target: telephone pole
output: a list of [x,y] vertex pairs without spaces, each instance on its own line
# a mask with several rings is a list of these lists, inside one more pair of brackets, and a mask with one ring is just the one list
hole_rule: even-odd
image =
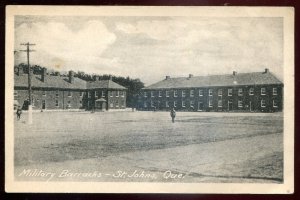
[[32,97],[31,79],[31,71],[29,55],[31,51],[32,52],[35,50],[31,50],[30,47],[31,46],[35,45],[36,44],[32,44],[28,42],[26,43],[21,43],[21,45],[23,45],[27,47],[26,50],[19,50],[22,51],[27,52],[27,58],[28,74],[28,98],[29,96],[28,103],[28,124],[32,124],[32,99],[31,95]]

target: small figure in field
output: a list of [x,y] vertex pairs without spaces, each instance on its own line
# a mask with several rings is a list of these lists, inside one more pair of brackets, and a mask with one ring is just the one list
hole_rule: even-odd
[[170,114],[171,117],[172,119],[173,124],[175,122],[176,112],[174,108],[172,108]]
[[17,115],[17,120],[20,120],[22,112],[22,111],[19,106],[16,113]]

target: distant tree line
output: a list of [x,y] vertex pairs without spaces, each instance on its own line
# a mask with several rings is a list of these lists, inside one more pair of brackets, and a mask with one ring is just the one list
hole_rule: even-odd
[[[78,72],[74,72],[74,76],[84,80],[87,81],[94,81],[97,76],[99,80],[107,80],[111,77],[113,81],[127,88],[127,97],[126,101],[127,107],[135,107],[137,104],[137,95],[144,86],[144,83],[139,79],[133,79],[128,76],[126,77],[119,76],[115,76],[110,74],[106,74],[102,75],[93,73],[94,74],[89,74],[82,71],[76,71]],[[47,70],[47,73],[52,76],[68,76],[68,72],[61,72],[53,70]],[[32,65],[31,68],[33,74],[41,74],[44,67],[37,65]],[[26,64],[22,63],[18,65],[20,66],[18,67],[22,67],[24,73],[28,73],[28,68]]]

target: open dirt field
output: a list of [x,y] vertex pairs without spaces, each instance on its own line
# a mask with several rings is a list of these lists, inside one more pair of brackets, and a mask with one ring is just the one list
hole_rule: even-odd
[[283,179],[283,120],[282,113],[205,113],[177,112],[176,123],[172,123],[168,112],[101,112],[97,113],[83,112],[45,112],[41,113],[33,113],[33,125],[26,124],[27,114],[23,114],[20,121],[14,120],[15,128],[14,134],[15,142],[15,180],[80,181],[114,181],[187,182],[268,182],[282,183]]

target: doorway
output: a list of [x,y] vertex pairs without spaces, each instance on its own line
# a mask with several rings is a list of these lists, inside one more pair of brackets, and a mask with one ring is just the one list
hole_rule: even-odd
[[46,109],[46,101],[44,100],[42,100],[42,108],[43,110]]
[[198,111],[203,111],[203,107],[204,108],[203,102],[198,102]]
[[232,111],[233,109],[233,104],[232,100],[229,100],[228,103],[228,111]]

